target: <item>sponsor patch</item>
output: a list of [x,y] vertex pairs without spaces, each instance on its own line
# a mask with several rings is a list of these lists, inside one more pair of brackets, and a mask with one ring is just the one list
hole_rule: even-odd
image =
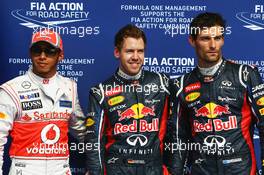
[[188,94],[185,98],[186,101],[190,102],[194,101],[198,98],[200,97],[200,93],[198,92],[195,92]]
[[6,119],[6,115],[4,113],[0,112],[0,119]]
[[26,121],[30,121],[32,118],[27,115],[29,114],[26,114],[20,118],[21,120]]
[[259,113],[263,116],[264,114],[264,108],[260,108],[262,109],[259,109]]
[[21,100],[26,100],[40,97],[39,93],[34,93],[30,94],[24,95],[19,95],[19,96]]
[[109,90],[106,90],[105,95],[106,96],[108,97],[111,96],[117,95],[123,92],[123,90],[122,86],[116,86],[116,87]]
[[145,164],[145,160],[136,160],[128,159],[127,162],[129,164]]
[[25,89],[29,89],[31,87],[31,83],[29,81],[26,81],[22,82],[21,86]]
[[257,100],[257,105],[259,106],[263,106],[264,104],[264,97],[261,97],[261,98]]
[[228,164],[232,163],[241,162],[242,160],[242,158],[234,158],[236,159],[223,160],[223,164]]
[[22,107],[22,110],[29,110],[38,109],[43,107],[42,104],[41,100],[32,100],[34,101],[29,101],[23,102],[21,103]]
[[14,166],[19,167],[26,167],[26,164],[21,162],[18,162],[14,164],[16,165]]
[[72,101],[62,100],[59,101],[59,105],[60,107],[64,107],[71,108],[72,106]]
[[201,83],[200,82],[196,82],[196,83],[191,84],[185,87],[185,92],[187,93],[191,91],[197,90],[201,88]]
[[86,122],[86,126],[90,127],[91,126],[96,122],[92,119],[90,118],[88,118]]
[[108,100],[108,104],[111,106],[113,106],[120,103],[124,101],[125,97],[124,99],[124,96],[117,96],[115,97],[114,97]]

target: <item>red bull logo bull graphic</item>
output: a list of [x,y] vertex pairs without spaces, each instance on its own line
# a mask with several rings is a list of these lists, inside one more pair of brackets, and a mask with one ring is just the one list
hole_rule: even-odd
[[230,110],[229,112],[229,108],[226,104],[225,106],[218,105],[214,103],[210,102],[211,103],[208,103],[202,107],[198,109],[194,108],[195,110],[195,116],[198,117],[217,118],[215,117],[220,116],[224,114],[231,114]]
[[129,119],[132,118],[136,119],[140,119],[144,117],[149,115],[151,116],[155,116],[154,107],[155,106],[149,107],[145,106],[141,103],[140,103],[132,105],[130,108],[129,108],[122,112],[120,111],[118,111],[118,115],[120,116],[119,121],[121,121],[125,119]]
[[154,116],[156,115],[154,111],[154,106],[150,107],[145,106],[141,103],[140,103],[132,105],[130,108],[129,108],[122,112],[118,110],[118,114],[120,117],[118,121],[123,121],[121,120],[129,119],[133,118],[134,119],[132,123],[133,124],[128,124],[116,123],[114,129],[114,134],[117,134],[131,132],[151,132],[158,131],[159,129],[159,119],[157,118],[152,119],[151,122],[152,123],[149,123],[145,120],[141,119],[144,118],[146,116]]
[[193,125],[194,131],[197,132],[209,132],[213,131],[213,129],[218,132],[219,131],[224,131],[222,130],[228,131],[226,130],[236,129],[237,127],[237,120],[236,116],[229,116],[229,120],[227,121],[223,121],[220,119],[213,119],[215,120],[209,119],[207,123],[200,123],[199,121],[195,120],[194,119]]

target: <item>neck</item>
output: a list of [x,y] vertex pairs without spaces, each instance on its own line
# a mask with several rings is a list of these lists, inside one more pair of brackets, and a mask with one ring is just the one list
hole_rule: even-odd
[[212,76],[216,73],[220,66],[223,60],[221,59],[219,62],[210,67],[200,67],[198,64],[199,71],[200,71],[202,75],[207,76]]
[[199,67],[204,68],[209,68],[217,64],[222,61],[222,55],[220,55],[218,59],[217,57],[217,60],[213,61],[209,61],[209,58],[208,60],[205,58],[198,57],[198,63]]
[[138,80],[140,78],[142,71],[141,69],[136,75],[129,75],[125,73],[125,72],[120,69],[122,68],[119,68],[117,74],[118,72],[118,75],[125,79],[130,80]]

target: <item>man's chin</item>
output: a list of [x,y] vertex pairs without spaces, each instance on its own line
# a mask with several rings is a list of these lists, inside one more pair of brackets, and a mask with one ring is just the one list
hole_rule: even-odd
[[130,75],[132,76],[137,75],[140,71],[139,67],[138,69],[131,69],[129,72]]
[[211,56],[207,57],[208,62],[213,62],[211,63],[215,62],[218,62],[220,58],[218,55],[214,55],[216,56]]

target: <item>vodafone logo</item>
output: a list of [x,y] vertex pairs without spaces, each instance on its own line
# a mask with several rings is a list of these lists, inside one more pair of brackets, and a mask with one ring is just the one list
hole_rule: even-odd
[[50,124],[46,126],[42,129],[41,134],[41,138],[43,142],[43,143],[48,144],[53,144],[57,142],[59,140],[60,136],[60,130],[58,126],[54,124]]

